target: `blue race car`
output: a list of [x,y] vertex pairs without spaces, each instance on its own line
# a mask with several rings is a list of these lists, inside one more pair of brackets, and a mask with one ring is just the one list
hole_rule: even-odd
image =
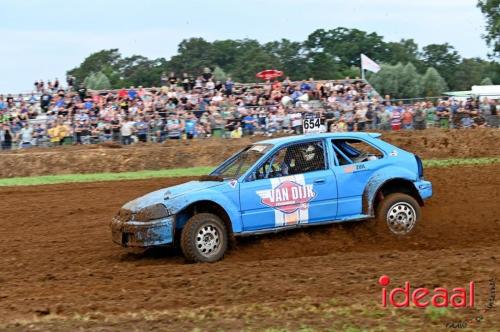
[[125,247],[148,247],[173,244],[178,242],[187,260],[195,262],[214,262],[224,257],[230,237],[280,231],[300,227],[359,220],[374,220],[376,224],[400,237],[412,232],[420,217],[420,208],[432,194],[432,184],[424,180],[422,163],[419,157],[382,141],[379,133],[328,133],[278,138],[262,141],[248,146],[225,161],[210,174],[194,181],[156,191],[125,204],[119,211],[111,223],[113,241]]

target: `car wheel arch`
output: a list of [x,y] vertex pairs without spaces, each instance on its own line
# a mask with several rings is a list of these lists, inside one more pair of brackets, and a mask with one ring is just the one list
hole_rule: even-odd
[[415,199],[419,204],[421,206],[425,205],[415,186],[411,180],[401,177],[394,177],[382,181],[370,180],[363,193],[362,202],[362,206],[363,214],[374,216],[378,205],[383,198],[383,197],[393,193],[404,193],[409,195]]
[[231,218],[229,214],[221,205],[216,202],[209,200],[201,200],[193,202],[186,206],[176,213],[176,229],[179,230],[183,228],[185,224],[193,215],[201,213],[211,213],[218,216],[224,223],[230,236],[232,235],[233,231],[233,224]]

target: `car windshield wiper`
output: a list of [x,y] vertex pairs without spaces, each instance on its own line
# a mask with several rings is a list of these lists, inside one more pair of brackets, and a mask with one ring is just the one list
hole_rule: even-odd
[[203,175],[198,177],[198,181],[212,181],[223,182],[225,179],[222,177],[218,175]]

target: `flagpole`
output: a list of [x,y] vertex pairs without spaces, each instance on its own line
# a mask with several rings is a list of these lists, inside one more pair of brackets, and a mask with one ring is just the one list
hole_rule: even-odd
[[361,57],[360,55],[361,67],[361,72],[362,80],[365,80],[365,73],[363,67],[363,62],[361,58]]

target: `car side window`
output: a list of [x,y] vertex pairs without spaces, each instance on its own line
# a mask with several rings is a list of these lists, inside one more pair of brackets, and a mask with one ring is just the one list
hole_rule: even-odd
[[324,170],[326,167],[325,160],[324,147],[322,141],[312,141],[314,142],[301,143],[290,145],[279,150],[264,162],[261,167],[258,168],[253,177],[255,179],[273,178],[290,175],[301,174],[319,170]]
[[380,150],[369,144],[361,140],[355,139],[334,139],[330,142],[332,143],[332,147],[337,158],[338,163],[340,166],[354,163],[358,163],[370,161],[379,159],[383,158],[384,154]]

